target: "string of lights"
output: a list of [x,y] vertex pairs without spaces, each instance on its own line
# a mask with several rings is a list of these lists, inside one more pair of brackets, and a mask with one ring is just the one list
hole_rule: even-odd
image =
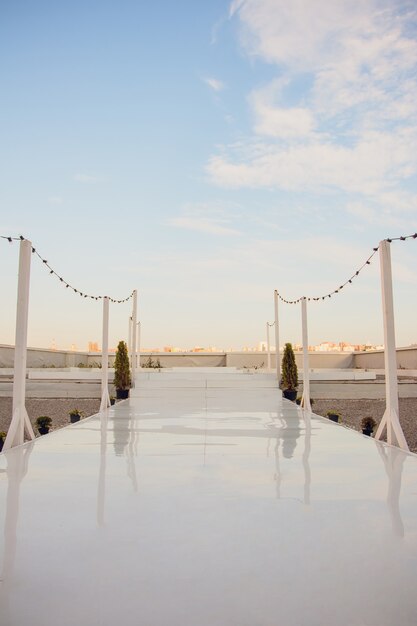
[[[86,293],[76,288],[68,282],[59,274],[53,269],[46,259],[41,256],[34,246],[32,246],[32,253],[39,258],[43,265],[49,272],[49,274],[55,276],[64,286],[80,296],[81,297],[96,300],[100,300],[107,296],[97,296]],[[0,235],[0,239],[7,240],[10,244],[14,241],[22,241],[27,239],[22,236],[16,237]],[[117,299],[109,297],[108,298],[110,302],[120,304],[127,302],[133,297],[133,290],[132,293],[127,297],[123,299]]]
[[[353,280],[357,278],[364,268],[371,264],[372,259],[379,250],[379,245],[373,248],[373,252],[366,260],[359,269],[354,272],[348,279],[337,288],[327,294],[315,297],[307,297],[307,301],[322,301],[333,296],[333,295],[337,294],[348,285],[352,284]],[[417,233],[411,234],[411,235],[387,238],[385,239],[390,243],[394,241],[405,241],[409,239],[417,239]],[[288,300],[281,296],[277,289],[276,292],[279,299],[286,304],[298,304],[304,297],[300,297],[294,300]]]

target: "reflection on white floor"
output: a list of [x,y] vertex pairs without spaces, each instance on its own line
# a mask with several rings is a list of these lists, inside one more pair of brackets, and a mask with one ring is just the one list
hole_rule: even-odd
[[281,399],[280,392],[261,377],[245,388],[237,376],[209,384],[199,384],[205,377],[188,372],[175,388],[166,375],[149,386],[142,380],[133,398],[87,420],[0,455],[0,626],[91,625],[251,625],[416,625],[417,605],[414,582],[417,571],[417,456],[384,445],[317,416],[306,414],[297,406]]

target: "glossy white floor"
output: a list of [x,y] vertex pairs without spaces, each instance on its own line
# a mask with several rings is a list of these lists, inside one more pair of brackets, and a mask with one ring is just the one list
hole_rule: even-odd
[[108,414],[94,417],[0,455],[0,522],[4,529],[0,536],[0,625],[5,626],[93,626],[97,625],[254,626],[404,626],[417,624],[417,457],[383,445],[322,418],[305,415],[297,406],[282,400],[268,377],[251,378],[247,375],[201,376],[185,375],[144,376],[134,397],[108,410]]

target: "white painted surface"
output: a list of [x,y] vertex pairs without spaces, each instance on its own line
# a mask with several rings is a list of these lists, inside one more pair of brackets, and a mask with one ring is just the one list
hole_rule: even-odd
[[109,377],[108,366],[108,348],[109,326],[109,297],[103,297],[103,316],[102,339],[102,363],[101,386],[101,397],[100,412],[111,405],[108,388],[108,381]]
[[26,392],[27,339],[28,333],[31,257],[32,253],[32,243],[28,240],[23,239],[20,243],[18,283],[16,313],[15,346],[14,372],[13,379],[13,397],[12,420],[4,444],[4,449],[23,444],[26,433],[30,439],[34,439],[35,435],[27,413],[25,404]]
[[132,398],[103,413],[0,455],[0,625],[5,626],[113,626],[120,623],[124,626],[347,626],[415,626],[417,611],[415,576],[417,569],[417,456],[387,446],[318,417],[305,420],[302,410],[281,398],[277,389],[158,390],[155,397]]
[[309,364],[308,341],[308,332],[307,309],[307,301],[304,296],[301,301],[302,323],[302,335],[303,357],[303,392],[301,400],[301,407],[310,412],[311,412],[310,391],[310,375]]
[[386,427],[387,432],[387,443],[397,445],[408,451],[408,446],[399,419],[398,387],[396,353],[394,311],[393,295],[390,244],[387,240],[380,242],[379,249],[382,302],[384,333],[384,349],[386,400],[386,409],[375,435],[375,439],[380,439]]
[[137,290],[133,290],[133,298],[132,321],[132,348],[131,371],[132,385],[134,388],[136,384],[137,362],[137,300]]
[[275,347],[275,351],[276,355],[275,362],[277,381],[279,383],[281,375],[281,366],[280,351],[279,328],[279,317],[278,298],[278,294],[277,290],[274,290],[274,313]]

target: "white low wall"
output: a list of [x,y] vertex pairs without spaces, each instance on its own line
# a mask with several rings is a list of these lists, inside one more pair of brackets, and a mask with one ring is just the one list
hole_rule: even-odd
[[[367,369],[380,370],[384,369],[384,350],[377,350],[379,351],[365,352],[361,352],[355,353],[354,361],[356,367]],[[417,347],[408,347],[406,348],[397,348],[397,365],[398,369],[415,370],[417,369]]]
[[[267,369],[267,352],[241,352],[204,352],[192,353],[188,352],[176,353],[145,353],[141,354],[140,362],[142,367],[148,360],[150,356],[155,363],[158,359],[162,367],[230,367]],[[311,369],[341,369],[384,370],[384,355],[383,351],[352,353],[309,352],[309,364]],[[93,367],[101,364],[101,353],[78,352],[37,348],[28,348],[27,363],[27,368],[48,368]],[[397,348],[397,362],[399,370],[417,370],[417,348]],[[0,344],[0,368],[12,368],[14,360],[14,346]],[[302,353],[295,353],[297,367],[302,368]],[[275,369],[275,353],[271,353],[271,368]],[[113,365],[115,357],[113,353],[109,357],[109,366]]]

